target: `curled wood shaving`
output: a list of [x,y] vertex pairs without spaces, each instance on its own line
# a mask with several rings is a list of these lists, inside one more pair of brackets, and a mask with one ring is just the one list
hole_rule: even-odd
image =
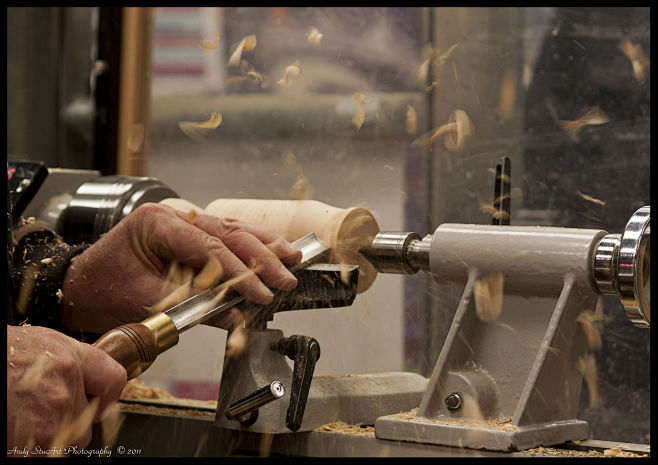
[[14,347],[12,346],[10,346],[9,351],[9,355],[11,356],[15,356],[15,352],[16,352]]
[[417,125],[417,114],[415,109],[412,105],[408,105],[406,111],[406,130],[407,134],[416,134],[418,128]]
[[476,314],[481,321],[490,322],[495,321],[500,315],[502,311],[504,278],[502,273],[495,273],[482,277],[475,282],[474,289],[475,304]]
[[215,31],[213,40],[211,41],[204,39],[200,45],[199,45],[203,50],[210,51],[216,49],[218,46],[219,39],[219,35],[218,31]]
[[61,303],[61,301],[63,297],[63,293],[61,289],[58,289],[56,295],[58,298],[58,303]]
[[595,198],[581,192],[582,191],[577,191],[578,194],[584,199],[591,202],[601,205],[605,206],[607,202]]
[[574,136],[586,125],[600,125],[608,123],[610,121],[606,113],[597,106],[592,107],[586,107],[581,113],[576,120],[560,120],[558,121],[562,129],[569,135]]
[[41,264],[47,265],[51,263],[53,259],[51,258],[45,258],[40,261]]
[[294,63],[286,67],[285,69],[283,78],[278,81],[277,80],[277,84],[283,86],[290,86],[292,82],[292,78],[298,75],[302,72],[301,66],[297,60]]
[[189,137],[197,141],[202,141],[205,135],[210,131],[215,129],[221,125],[222,121],[222,115],[214,111],[207,121],[199,122],[179,121],[178,124],[181,130]]
[[319,45],[322,39],[323,35],[316,27],[312,27],[308,34],[307,38],[308,42],[314,45]]
[[503,210],[500,210],[491,205],[487,204],[482,204],[479,210],[483,213],[491,215],[495,219],[502,219],[506,220],[510,218],[509,213]]
[[252,50],[256,47],[257,41],[256,36],[253,34],[243,38],[238,45],[232,54],[229,60],[227,65],[228,67],[235,66],[239,66],[241,61],[242,51],[248,51]]
[[430,86],[426,86],[427,79],[429,74],[430,66],[435,63],[437,67],[437,72],[445,63],[456,48],[457,48],[458,44],[454,44],[445,52],[440,57],[431,44],[426,44],[423,49],[422,56],[422,61],[417,72],[417,81],[420,87],[425,88],[425,92],[431,90],[439,81],[434,81]]
[[257,72],[252,64],[245,60],[241,60],[240,64],[240,68],[242,75],[242,80],[248,80],[256,84],[260,84],[261,88],[266,88],[266,82],[265,78],[262,74]]
[[55,360],[55,358],[56,358],[54,354],[47,350],[44,351],[46,352],[44,352],[46,356],[47,356],[53,360]]
[[474,132],[474,126],[465,111],[458,109],[451,113],[449,123],[454,123],[455,125],[449,130],[444,138],[444,145],[448,150],[461,153],[464,151],[466,142],[471,138]]
[[650,61],[642,49],[641,44],[635,44],[627,38],[621,40],[618,46],[619,50],[631,61],[634,76],[637,82],[641,84],[645,82],[645,68],[650,67]]

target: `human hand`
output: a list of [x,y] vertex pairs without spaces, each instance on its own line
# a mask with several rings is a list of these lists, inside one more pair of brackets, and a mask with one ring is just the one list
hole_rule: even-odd
[[55,445],[59,447],[74,446],[85,447],[92,439],[91,423],[101,421],[111,405],[117,400],[128,378],[125,369],[102,351],[90,345],[78,341],[52,329],[36,326],[32,327],[7,325],[7,449],[27,447],[29,451],[37,445],[44,451]]
[[[60,317],[65,328],[69,330],[81,330],[101,333],[125,323],[142,321],[154,312],[151,307],[168,294],[167,277],[168,266],[175,261],[199,271],[211,260],[219,262],[223,271],[221,281],[233,281],[232,286],[248,300],[260,304],[269,304],[274,296],[260,279],[277,289],[292,290],[298,282],[283,264],[293,265],[301,261],[301,253],[278,234],[262,226],[200,214],[193,217],[165,205],[151,203],[143,205],[125,218],[71,263],[66,274],[60,306]],[[242,316],[236,308],[208,322],[230,330],[242,321]],[[186,298],[205,290],[193,284],[183,297]],[[257,275],[247,264],[259,271]]]

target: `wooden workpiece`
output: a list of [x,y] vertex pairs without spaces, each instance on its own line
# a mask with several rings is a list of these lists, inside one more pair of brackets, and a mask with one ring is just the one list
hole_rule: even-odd
[[219,217],[230,218],[263,225],[281,234],[287,241],[292,242],[314,231],[322,242],[331,248],[331,264],[359,265],[358,293],[362,293],[370,287],[376,277],[377,272],[370,262],[359,254],[358,250],[365,245],[370,244],[375,235],[379,232],[379,227],[372,213],[365,208],[357,207],[342,209],[314,200],[272,200],[250,199],[218,199],[210,203],[206,208],[202,209],[186,200],[171,198],[160,202],[183,212],[193,211]]

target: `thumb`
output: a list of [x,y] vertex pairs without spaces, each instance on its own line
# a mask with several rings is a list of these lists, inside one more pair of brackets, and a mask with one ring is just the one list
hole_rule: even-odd
[[89,344],[81,343],[79,346],[79,353],[82,364],[82,368],[85,390],[88,398],[99,397],[99,402],[97,411],[93,421],[96,422],[101,421],[111,405],[118,399],[127,381],[127,372],[121,365],[103,351]]

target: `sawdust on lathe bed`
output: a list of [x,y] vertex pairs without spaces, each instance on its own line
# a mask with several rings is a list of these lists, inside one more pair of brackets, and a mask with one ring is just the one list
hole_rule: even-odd
[[138,379],[131,379],[126,384],[120,396],[120,399],[167,399],[174,398],[174,396],[165,390],[160,388],[156,388],[148,386]]
[[326,432],[354,436],[368,437],[375,438],[374,426],[367,426],[351,425],[339,420],[338,422],[334,422],[323,425],[315,429],[316,432]]

